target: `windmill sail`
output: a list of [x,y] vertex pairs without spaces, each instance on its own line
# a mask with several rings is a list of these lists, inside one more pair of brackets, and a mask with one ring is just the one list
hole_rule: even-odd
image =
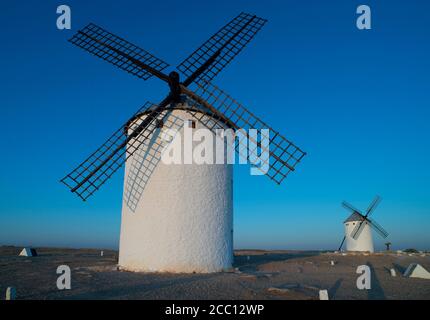
[[344,201],[342,202],[342,206],[347,209],[358,215],[361,220],[353,229],[350,235],[353,239],[357,240],[367,224],[371,227],[383,237],[386,238],[388,234],[380,225],[373,220],[371,220],[368,218],[373,212],[381,201],[381,197],[377,196],[375,198],[368,207],[365,216],[357,209],[348,203]]
[[[165,109],[158,107],[151,103],[147,102],[133,117],[110,136],[108,140],[76,168],[61,180],[64,184],[85,201],[90,196],[104,184],[140,146],[146,138],[150,136],[157,126],[157,119],[161,119],[166,112]],[[148,115],[145,121],[139,123],[136,119],[137,114],[147,111]]]
[[388,237],[388,232],[383,229],[376,221],[372,219],[366,218],[366,219],[357,224],[356,226],[351,233],[351,237],[356,240],[358,239],[363,230],[366,225],[368,225],[378,233],[381,237],[386,238]]
[[142,139],[142,144],[127,163],[128,169],[124,184],[124,195],[123,200],[126,206],[134,213],[143,194],[143,192],[153,173],[161,160],[162,155],[164,150],[174,138],[176,133],[180,131],[184,124],[183,119],[173,114],[172,109],[170,109],[163,117],[161,127],[171,129],[162,131],[160,127],[153,131],[151,135],[147,137],[142,135],[137,139]]
[[[269,168],[267,172],[260,170],[276,183],[280,184],[302,159],[307,154],[268,125],[219,88],[208,82],[197,83],[197,90],[194,92],[186,88],[182,87],[183,92],[187,94],[192,99],[201,104],[212,112],[213,119],[209,119],[192,110],[187,111],[202,122],[208,129],[212,130],[216,128],[222,127],[222,123],[227,123],[233,129],[258,129],[270,129],[270,140],[268,149],[262,146],[261,141],[256,141],[247,134],[247,138],[257,146],[255,149],[249,150],[249,154],[243,155],[249,157],[258,156],[262,151],[268,152],[269,156],[267,159],[262,159]],[[236,150],[239,154],[248,148],[240,144],[245,143],[239,139],[236,142]]]
[[373,219],[367,219],[368,222],[371,227],[379,234],[384,238],[387,238],[389,234],[388,233],[386,230]]
[[356,240],[357,240],[362,232],[366,225],[366,224],[365,220],[363,220],[358,223],[357,223],[355,227],[351,233],[351,237]]
[[196,50],[176,68],[189,78],[183,82],[186,87],[195,80],[198,82],[201,80],[210,81],[227,65],[232,61],[235,57],[253,38],[257,34],[267,21],[254,15],[245,13],[241,13],[222,28]]
[[361,211],[357,209],[347,202],[345,201],[343,201],[342,204],[343,207],[362,216],[364,215],[360,212]]
[[[162,72],[169,65],[148,52],[92,23],[76,33],[69,41],[79,47],[129,73],[145,80],[154,75],[169,84],[170,93],[157,107],[147,103],[138,113],[145,112],[146,116],[142,121],[141,117],[134,117],[120,128],[98,149],[74,170],[61,180],[67,186],[85,200],[101,187],[144,142],[148,143],[158,125],[158,120],[163,121],[168,113],[166,106],[171,103],[180,101],[180,93],[184,94],[205,108],[213,118],[210,123],[194,110],[188,110],[195,118],[212,130],[221,122],[235,129],[270,129],[270,148],[263,146],[262,138],[252,137],[246,133],[248,140],[257,146],[245,154],[248,159],[256,157],[263,161],[265,166],[256,167],[277,183],[280,184],[302,159],[306,153],[258,118],[232,98],[209,82],[226,66],[230,63],[264,26],[267,20],[245,13],[241,13],[221,29],[180,64],[177,68],[188,78],[181,84],[177,72],[171,72],[168,76]],[[146,180],[130,179],[131,183],[130,188],[144,184]],[[240,153],[247,149],[242,147],[243,142],[239,138],[236,142],[236,151]],[[257,156],[266,150],[270,157],[265,159]],[[196,93],[186,87],[193,83],[197,85]],[[141,170],[142,166],[135,166]],[[133,198],[130,202],[135,202]]]
[[375,198],[369,206],[367,210],[366,211],[366,217],[367,217],[372,214],[373,210],[374,211],[381,201],[382,200],[381,197],[377,196]]
[[154,70],[160,72],[170,65],[155,57],[155,56],[131,43],[115,35],[92,23],[80,30],[68,41],[79,47],[129,73],[135,76],[145,80],[149,79],[153,74],[141,66],[145,65]]

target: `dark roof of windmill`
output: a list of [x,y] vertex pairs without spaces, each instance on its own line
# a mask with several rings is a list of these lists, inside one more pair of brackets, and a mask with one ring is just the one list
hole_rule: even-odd
[[[174,104],[172,103],[164,108],[170,110],[176,109],[181,110],[187,110],[202,113],[212,117],[213,113],[208,109],[200,104],[196,102],[184,95],[181,95],[181,102]],[[152,111],[157,108],[157,105],[153,105],[146,110],[136,115],[129,120],[126,125],[124,131],[126,133],[128,129],[128,125],[135,119]],[[222,122],[228,127],[230,126],[226,119],[218,119]]]
[[[185,95],[181,95],[180,97],[181,101],[178,103],[172,103],[165,107],[167,109],[173,110],[171,109],[188,110],[203,113],[207,115],[212,116],[212,111],[211,111],[204,106],[189,98]],[[149,108],[140,114],[140,115],[145,114],[150,112],[157,108],[157,107],[156,103]],[[136,117],[139,116],[139,115],[136,115]]]
[[354,212],[343,222],[345,223],[355,221],[360,221],[364,220],[361,218],[363,218],[359,213],[355,212]]

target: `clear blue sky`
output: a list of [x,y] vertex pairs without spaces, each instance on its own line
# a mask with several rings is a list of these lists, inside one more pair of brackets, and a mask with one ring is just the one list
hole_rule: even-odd
[[[412,247],[430,250],[430,168],[430,110],[430,34],[429,3],[424,1],[268,1],[125,1],[10,1],[3,4],[0,13],[0,109],[0,244],[65,246],[74,247],[118,247],[123,173],[118,171],[113,180],[85,204],[59,183],[59,179],[83,159],[147,100],[157,102],[166,92],[165,86],[155,79],[144,82],[73,46],[66,41],[75,31],[90,22],[94,22],[142,47],[175,66],[220,27],[241,11],[254,13],[269,20],[265,28],[225,71],[214,82],[309,153],[283,185],[278,186],[265,177],[249,176],[248,168],[237,165],[235,174],[234,203],[235,247],[317,249],[336,248],[344,234],[342,222],[349,214],[339,204],[345,199],[363,210],[377,193],[384,198],[375,214],[375,219],[389,231],[394,248]],[[68,3],[72,9],[72,31],[56,30],[56,6]],[[372,31],[359,31],[355,25],[358,4],[369,4],[372,9]],[[385,242],[375,235],[378,248]]]

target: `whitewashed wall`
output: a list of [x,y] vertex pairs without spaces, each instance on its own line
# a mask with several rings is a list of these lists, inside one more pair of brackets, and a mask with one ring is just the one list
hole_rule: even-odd
[[[232,267],[233,259],[233,170],[232,165],[167,165],[159,161],[146,184],[135,206],[130,206],[131,189],[138,189],[139,183],[130,183],[130,179],[136,179],[136,175],[130,172],[136,168],[136,157],[147,155],[149,145],[144,145],[138,153],[127,161],[126,165],[120,241],[119,264],[121,269],[133,271],[168,272],[195,272],[204,273],[221,271]],[[175,110],[172,116],[182,119],[192,119],[191,115],[182,110]],[[196,121],[196,128],[204,127]]]

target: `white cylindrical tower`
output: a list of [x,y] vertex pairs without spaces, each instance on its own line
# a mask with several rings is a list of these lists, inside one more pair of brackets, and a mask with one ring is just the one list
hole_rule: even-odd
[[[164,128],[158,130],[126,161],[119,255],[119,265],[122,270],[137,271],[187,273],[196,272],[200,273],[217,272],[231,268],[233,260],[233,165],[223,164],[166,164],[161,158],[164,144],[161,132],[166,128],[179,129],[174,139],[175,145],[184,147],[190,131],[184,132],[184,120],[193,133],[205,127],[185,110],[190,108],[187,104],[183,104],[170,111],[170,115],[158,124]],[[202,111],[198,111],[198,116],[213,119]],[[139,122],[146,117],[145,113],[139,116]],[[217,135],[211,132],[214,142]],[[200,143],[192,142],[194,148]]]
[[367,222],[362,222],[365,224],[357,240],[351,237],[351,235],[356,225],[360,223],[361,217],[357,213],[353,213],[348,219],[344,221],[345,232],[346,240],[346,251],[363,251],[374,252],[373,242],[372,238],[371,229]]

